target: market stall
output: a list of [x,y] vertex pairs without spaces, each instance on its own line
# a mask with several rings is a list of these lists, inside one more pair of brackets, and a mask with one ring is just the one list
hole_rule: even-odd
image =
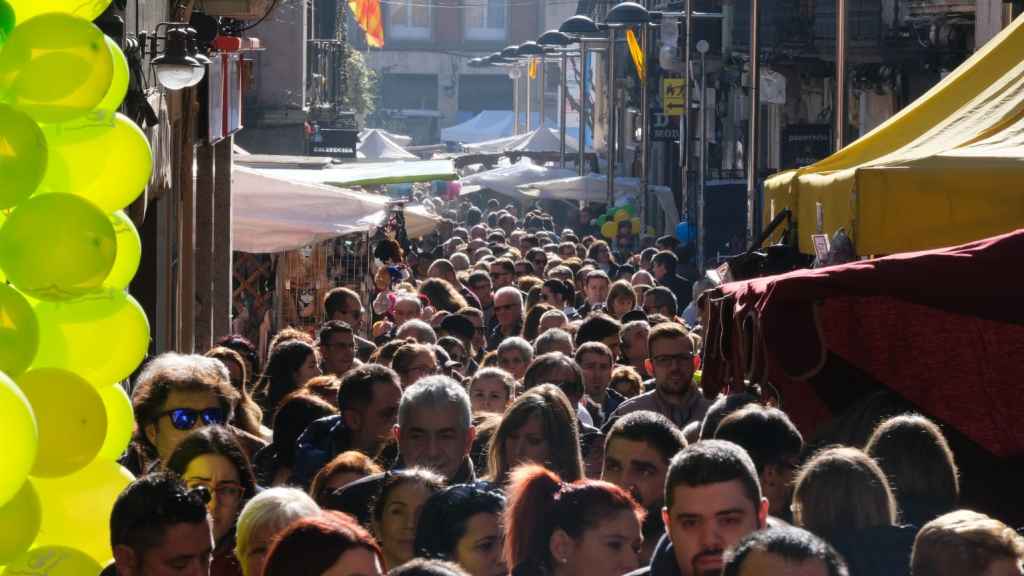
[[888,254],[955,244],[1013,230],[1024,221],[1024,198],[1020,184],[1024,179],[1024,59],[1024,18],[1019,18],[919,99],[868,134],[829,157],[807,167],[779,174],[765,181],[765,223],[787,206],[797,215],[800,251],[813,255],[812,233],[832,234],[842,227],[851,236],[857,255]]

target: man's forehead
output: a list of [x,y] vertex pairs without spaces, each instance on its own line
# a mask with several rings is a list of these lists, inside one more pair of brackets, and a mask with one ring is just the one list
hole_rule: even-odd
[[212,403],[216,405],[217,401],[216,394],[210,390],[185,390],[178,388],[171,388],[168,395],[166,403],[169,407],[172,403],[175,407],[202,407]]
[[609,442],[606,453],[606,457],[613,456],[623,462],[629,461],[648,462],[654,464],[668,465],[668,459],[662,457],[656,448],[651,444],[643,440],[635,440],[623,437],[615,437]]
[[743,483],[738,479],[721,482],[712,483],[695,486],[684,483],[676,484],[672,490],[672,514],[688,514],[711,515],[728,510],[740,509],[747,511],[754,509],[754,504],[746,494]]
[[739,576],[754,576],[762,574],[771,574],[775,576],[829,576],[828,568],[823,560],[816,558],[799,561],[794,561],[776,554],[760,550],[752,550],[743,561],[739,572]]

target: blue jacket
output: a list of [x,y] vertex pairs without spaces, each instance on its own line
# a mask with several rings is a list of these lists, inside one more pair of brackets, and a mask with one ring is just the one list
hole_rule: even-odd
[[291,482],[308,490],[310,484],[318,471],[337,455],[350,449],[350,432],[339,414],[319,419],[310,424],[298,439],[295,449],[295,459],[292,471]]

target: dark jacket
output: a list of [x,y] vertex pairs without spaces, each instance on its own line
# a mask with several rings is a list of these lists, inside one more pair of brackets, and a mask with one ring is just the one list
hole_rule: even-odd
[[918,529],[913,526],[882,526],[859,530],[842,530],[824,536],[847,561],[850,576],[909,576],[911,551]]
[[354,339],[356,347],[356,357],[364,363],[369,362],[370,356],[376,351],[377,346],[372,342],[359,336],[354,336]]
[[339,414],[319,419],[310,424],[299,438],[296,444],[295,460],[292,470],[291,483],[307,489],[318,471],[328,463],[337,455],[351,448],[350,432]]
[[627,576],[680,576],[681,572],[677,564],[672,544],[666,533],[660,540],[652,556],[650,564],[646,567],[641,568],[628,574]]
[[626,400],[624,396],[609,387],[606,392],[606,397],[603,403],[599,405],[595,402],[589,399],[584,405],[594,422],[595,427],[603,429],[605,423],[618,406]]
[[[381,490],[388,475],[392,472],[404,468],[404,464],[399,460],[394,468],[385,473],[368,476],[355,481],[340,488],[326,496],[323,507],[325,509],[344,512],[353,516],[364,526],[370,526],[372,509],[376,499]],[[471,460],[467,457],[454,477],[448,481],[449,485],[461,484],[475,482],[476,478]]]
[[658,285],[666,287],[673,292],[677,301],[677,314],[682,312],[692,299],[692,290],[693,282],[681,276],[674,274],[667,274],[664,278],[658,281]]

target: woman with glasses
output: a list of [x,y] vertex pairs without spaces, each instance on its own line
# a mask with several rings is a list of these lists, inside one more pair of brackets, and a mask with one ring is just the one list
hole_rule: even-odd
[[403,390],[421,378],[438,372],[438,364],[432,346],[423,344],[413,343],[401,346],[395,353],[390,366],[399,375]]
[[459,564],[470,576],[508,576],[508,569],[502,556],[503,537],[500,520],[505,507],[505,497],[499,492],[488,488],[482,483],[457,485],[445,489],[431,496],[424,506],[417,526],[415,548],[417,557],[449,561]]
[[255,480],[250,465],[233,433],[221,426],[209,426],[192,432],[182,440],[166,462],[165,468],[178,474],[191,489],[202,485],[212,494],[208,506],[213,523],[213,536],[215,545],[211,565],[211,576],[242,576],[242,569],[234,553],[235,543],[235,528],[238,516],[243,507],[255,495]]

